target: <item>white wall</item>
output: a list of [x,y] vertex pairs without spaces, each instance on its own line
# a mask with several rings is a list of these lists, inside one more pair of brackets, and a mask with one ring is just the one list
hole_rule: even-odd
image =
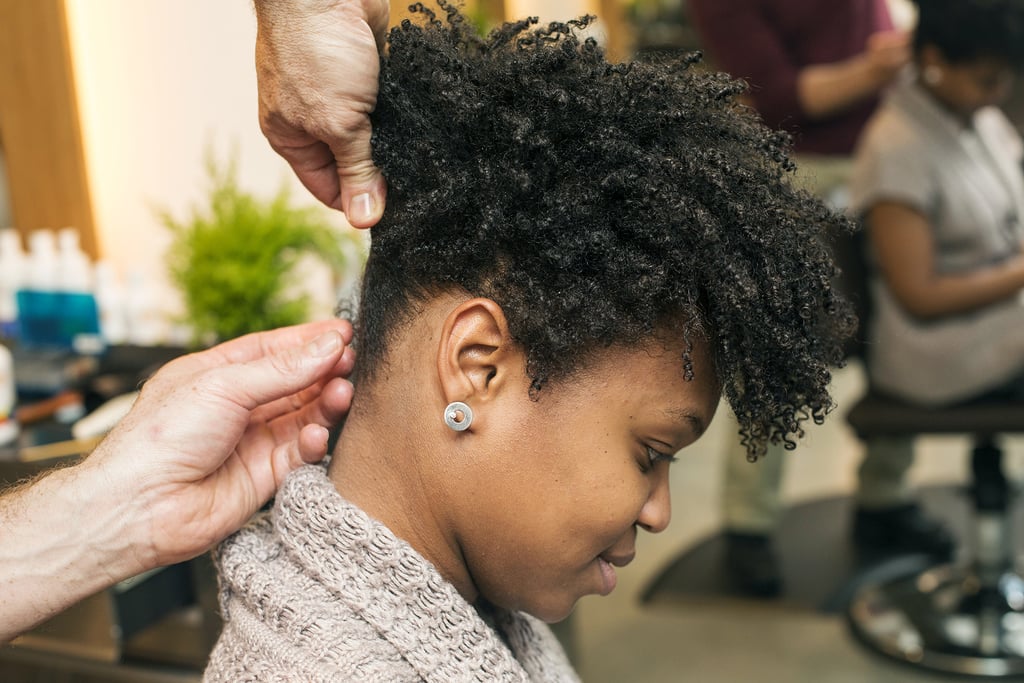
[[[505,0],[506,16],[510,19],[519,19],[532,16],[536,16],[542,24],[553,21],[566,21],[590,14],[600,17],[600,0]],[[600,21],[588,28],[586,35],[593,37],[600,43],[604,45],[606,38],[604,29]]]
[[529,16],[538,16],[541,21],[563,21],[587,14],[599,14],[599,0],[506,0],[505,4],[507,17],[516,19]]
[[135,271],[163,280],[163,252],[170,238],[153,210],[160,206],[181,217],[205,195],[204,153],[209,144],[223,161],[236,148],[241,186],[259,193],[274,194],[284,181],[293,187],[296,201],[315,203],[279,157],[270,148],[258,128],[255,72],[253,62],[255,20],[250,0],[67,0],[68,19],[86,158],[101,253],[127,280]]
[[[285,182],[291,186],[296,200],[316,204],[282,161],[270,148],[258,128],[256,84],[253,56],[256,23],[250,0],[67,0],[67,13],[86,158],[100,252],[126,282],[141,274],[156,282],[165,308],[176,309],[177,296],[166,283],[163,255],[170,238],[153,209],[164,207],[180,218],[205,196],[204,153],[209,144],[223,161],[236,148],[241,186],[256,192],[272,194]],[[509,0],[509,16],[540,15],[542,20],[561,20],[597,11],[598,0]],[[337,224],[344,225],[343,217],[336,215]]]
[[[296,197],[309,197],[258,131],[253,53],[255,21],[250,0],[67,0],[68,19],[88,169],[101,252],[123,270],[142,268],[152,272],[161,269],[161,251],[167,237],[152,211],[154,206],[166,207],[179,215],[201,197],[204,185],[203,158],[205,146],[211,143],[222,158],[237,144],[243,186],[271,194],[284,179],[295,188]],[[597,0],[514,0],[509,3],[509,15],[539,14],[543,20],[565,19],[596,10]]]

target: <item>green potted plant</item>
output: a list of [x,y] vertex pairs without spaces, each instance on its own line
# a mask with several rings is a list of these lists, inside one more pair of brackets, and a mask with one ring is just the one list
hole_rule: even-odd
[[312,255],[330,267],[337,281],[352,259],[345,254],[362,252],[341,247],[343,242],[358,243],[353,230],[343,231],[332,226],[321,207],[295,207],[285,186],[271,199],[261,199],[239,188],[234,160],[223,168],[208,154],[207,164],[210,186],[207,205],[194,208],[188,218],[180,221],[166,211],[160,211],[161,220],[173,234],[167,257],[170,278],[183,296],[187,323],[193,328],[196,342],[214,343],[252,332],[308,321],[310,303],[308,295],[297,293],[297,266],[302,258]]

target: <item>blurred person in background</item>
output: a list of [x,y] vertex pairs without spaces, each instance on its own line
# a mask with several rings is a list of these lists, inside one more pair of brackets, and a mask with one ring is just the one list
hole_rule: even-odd
[[[903,400],[929,406],[946,406],[982,397],[1024,399],[1024,260],[1021,221],[1024,210],[1021,137],[997,105],[1009,96],[1014,78],[1024,64],[1024,3],[1019,0],[917,0],[920,18],[913,38],[913,71],[891,91],[868,124],[856,151],[851,187],[851,209],[865,225],[871,270],[871,352],[866,364],[872,385]],[[890,459],[878,465],[887,479],[894,480],[910,466],[910,459]]]
[[[689,0],[689,9],[701,41],[715,66],[749,82],[748,100],[770,127],[786,129],[793,137],[799,185],[842,209],[852,165],[851,155],[861,130],[878,105],[879,97],[909,62],[911,54],[908,34],[894,29],[886,0],[844,0],[826,3],[810,0]],[[767,457],[755,464],[745,462],[743,445],[734,440],[726,447],[723,504],[727,565],[740,590],[766,598],[780,593],[782,583],[772,537],[781,517],[780,487],[785,456],[783,447],[772,447]],[[874,550],[926,552],[944,558],[953,552],[954,542],[948,531],[912,504],[903,482],[904,466],[879,467],[877,463],[906,463],[913,457],[912,445],[902,442],[872,446],[860,471],[854,537]]]

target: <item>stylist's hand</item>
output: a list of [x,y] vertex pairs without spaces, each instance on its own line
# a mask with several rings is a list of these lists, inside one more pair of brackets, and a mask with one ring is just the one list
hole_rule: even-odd
[[877,83],[881,87],[891,82],[911,59],[912,55],[910,34],[902,31],[891,30],[876,32],[868,37],[865,54],[869,67]]
[[172,361],[146,382],[132,410],[82,465],[105,470],[106,492],[114,500],[131,500],[127,513],[137,516],[129,530],[139,536],[131,540],[140,570],[188,559],[202,552],[238,528],[270,498],[289,472],[304,463],[317,462],[327,454],[328,428],[338,422],[351,404],[352,388],[347,379],[355,357],[347,345],[353,333],[348,321],[332,320],[250,335]]
[[376,104],[379,68],[379,50],[387,27],[389,6],[387,0],[255,0],[258,25],[256,53],[260,127],[274,149],[287,160],[303,184],[322,202],[345,213],[352,226],[366,228],[376,224],[384,211],[386,184],[379,170],[373,165],[370,147],[371,126],[369,116]]

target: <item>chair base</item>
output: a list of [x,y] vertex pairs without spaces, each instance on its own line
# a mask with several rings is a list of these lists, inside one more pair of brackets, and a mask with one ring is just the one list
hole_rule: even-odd
[[857,591],[850,603],[847,614],[852,632],[866,647],[891,658],[934,671],[994,678],[1024,674],[1024,578],[1012,571],[999,572],[992,580],[984,582],[975,568],[952,565],[943,565],[900,579],[869,584]]

